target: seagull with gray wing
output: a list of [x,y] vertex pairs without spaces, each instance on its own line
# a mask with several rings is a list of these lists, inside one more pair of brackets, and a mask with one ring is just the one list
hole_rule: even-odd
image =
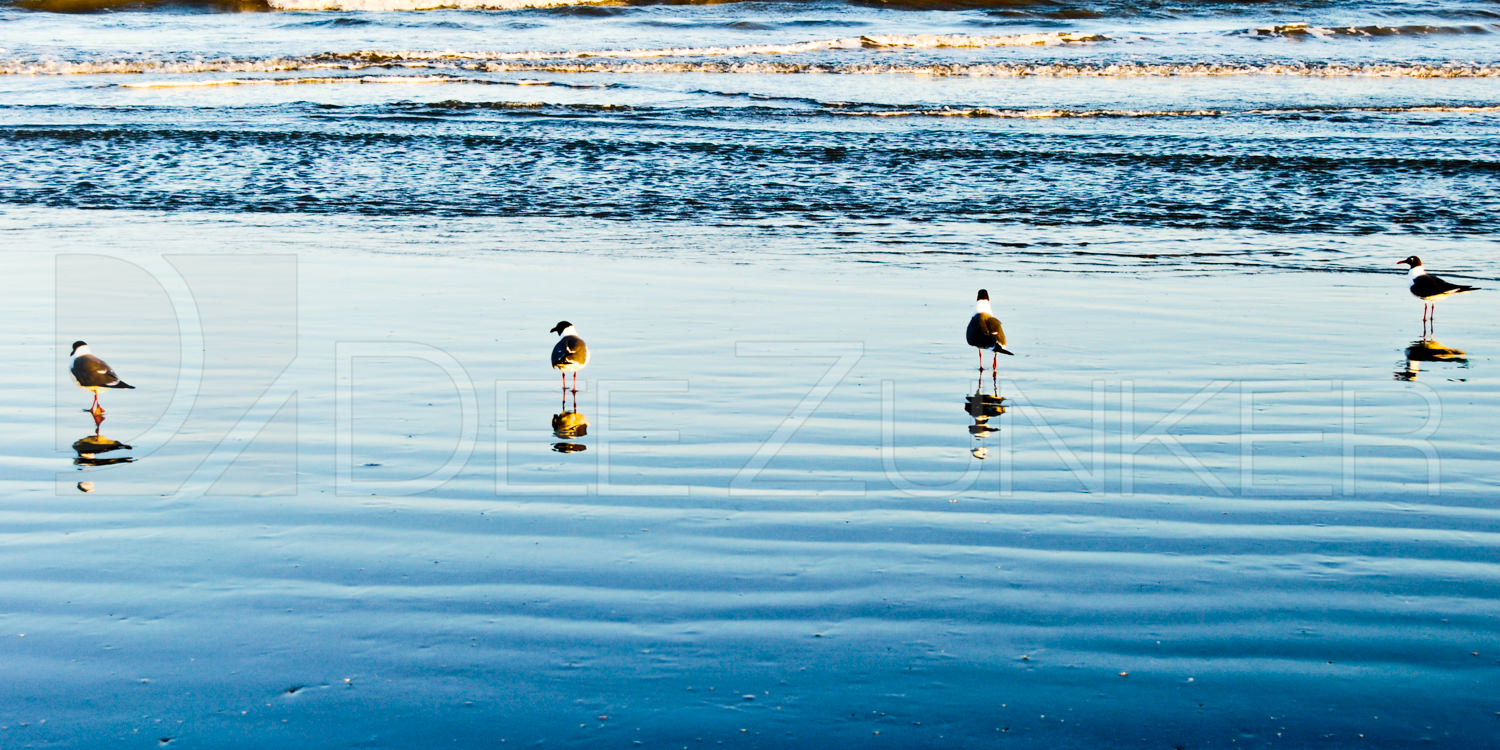
[[108,364],[92,353],[85,341],[76,341],[72,346],[72,355],[71,373],[80,387],[93,393],[93,403],[89,411],[97,416],[105,412],[98,402],[99,392],[104,389],[131,389],[135,387],[123,382]]
[[1404,264],[1409,266],[1408,274],[1410,281],[1409,291],[1424,302],[1423,320],[1427,322],[1430,314],[1435,320],[1435,303],[1437,299],[1476,290],[1477,287],[1452,283],[1426,272],[1420,259],[1414,255],[1397,262],[1398,265]]
[[576,381],[576,373],[588,363],[589,355],[587,344],[577,335],[576,326],[565,320],[560,322],[550,331],[561,335],[551,354],[551,361],[553,368],[561,372],[563,380],[563,388],[567,388],[567,373],[573,373],[573,393],[577,394]]
[[976,311],[970,320],[966,333],[967,344],[978,349],[980,368],[983,372],[982,356],[985,349],[989,349],[996,354],[992,354],[992,371],[996,367],[997,353],[1014,354],[1005,348],[1006,338],[1000,321],[994,316],[987,290],[981,289],[977,293]]

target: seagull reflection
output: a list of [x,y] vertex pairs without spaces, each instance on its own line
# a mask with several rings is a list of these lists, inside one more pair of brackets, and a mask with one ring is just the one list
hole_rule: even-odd
[[130,450],[132,446],[114,440],[96,433],[77,440],[72,446],[74,451],[78,454],[74,461],[75,465],[84,466],[101,466],[133,462],[135,458],[126,456],[102,458],[100,454],[121,450]]
[[572,410],[568,408],[566,396],[563,401],[562,411],[552,416],[551,423],[553,435],[562,440],[551,447],[557,452],[567,453],[580,452],[586,450],[586,445],[570,441],[586,436],[589,424],[587,417],[577,410],[576,395]]
[[974,394],[965,396],[964,409],[974,421],[968,428],[974,439],[971,454],[980,459],[987,458],[988,448],[985,444],[985,439],[999,431],[999,426],[990,424],[989,420],[1005,413],[1004,398],[998,394],[998,382],[992,372],[991,382],[992,386],[989,394],[984,393],[982,373],[978,380]]
[[1412,342],[1405,348],[1405,360],[1394,374],[1396,379],[1412,381],[1417,379],[1421,371],[1421,362],[1450,363],[1467,368],[1468,362],[1465,351],[1448,346],[1424,335],[1424,338]]
[[[73,463],[79,466],[102,466],[133,462],[133,457],[123,456],[100,458],[101,454],[122,450],[130,450],[133,446],[103,436],[100,432],[104,417],[102,412],[92,412],[95,425],[94,432],[74,442],[71,448],[78,454]],[[82,482],[78,485],[81,491],[90,492],[93,488],[92,483]]]

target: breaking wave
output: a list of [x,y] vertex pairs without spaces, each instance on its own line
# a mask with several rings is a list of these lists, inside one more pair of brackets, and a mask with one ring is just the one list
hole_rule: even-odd
[[719,46],[547,51],[543,50],[478,52],[436,51],[364,51],[351,53],[351,57],[368,61],[397,60],[419,60],[532,61],[600,58],[628,59],[720,57],[732,56],[743,57],[805,54],[813,52],[874,49],[969,49],[1076,45],[1109,40],[1105,35],[1053,32],[986,36],[917,34],[913,35],[883,34],[782,43]]
[[1292,23],[1255,28],[1241,33],[1246,36],[1264,38],[1317,39],[1334,39],[1344,37],[1384,37],[1407,36],[1477,35],[1496,33],[1500,26],[1492,24],[1431,25],[1411,25],[1389,26],[1377,25],[1321,26],[1304,23]]
[[[746,59],[691,59],[720,56],[774,56],[779,49],[790,49],[790,45],[747,48],[707,48],[611,51],[512,52],[404,51],[367,50],[260,59],[170,59],[146,58],[93,60],[89,61],[0,59],[0,75],[260,74],[320,72],[326,74],[392,69],[460,73],[632,74],[652,73],[905,75],[935,77],[1159,78],[1164,77],[1276,76],[1343,78],[1500,78],[1500,64],[1473,62],[1333,62],[1286,61],[1080,62],[1052,61],[903,63]],[[851,48],[835,45],[833,41],[804,43],[828,50]]]
[[[1500,105],[1481,105],[1426,104],[1402,106],[1319,106],[1270,108],[1122,109],[1014,108],[954,105],[931,107],[917,107],[885,104],[794,100],[745,106],[706,107],[663,107],[644,105],[577,103],[566,104],[529,101],[481,101],[446,100],[437,102],[397,103],[388,106],[400,114],[461,115],[473,112],[553,116],[615,114],[630,116],[657,116],[695,120],[717,117],[743,118],[748,116],[792,118],[823,117],[1051,119],[1117,119],[1263,117],[1318,117],[1392,114],[1500,114]],[[418,84],[427,79],[412,79]]]
[[848,116],[896,117],[949,117],[972,118],[1028,119],[1153,118],[1206,118],[1232,116],[1304,116],[1370,114],[1433,113],[1462,114],[1483,114],[1500,112],[1500,105],[1415,105],[1400,107],[1330,107],[1223,109],[1143,110],[1117,109],[1087,109],[960,107],[951,106],[918,108],[877,107],[836,107],[829,110],[833,114]]
[[[400,12],[443,10],[499,11],[641,7],[667,5],[709,5],[732,4],[753,0],[0,0],[0,8],[13,7],[36,11],[64,13],[95,13],[128,10],[158,10],[185,9],[231,12],[253,11]],[[1000,18],[1082,19],[1116,17],[1121,18],[1140,17],[1167,18],[1206,13],[1232,12],[1236,3],[1195,2],[1162,2],[1154,0],[1096,0],[1090,3],[1059,3],[1054,0],[844,0],[849,5],[932,11],[982,10]],[[1274,36],[1325,35],[1379,36],[1404,34],[1489,32],[1494,29],[1476,25],[1447,27],[1415,25],[1383,26],[1321,27],[1304,23],[1292,23],[1251,30],[1252,35]],[[1494,19],[1500,14],[1482,7],[1426,9],[1429,15],[1469,19]]]

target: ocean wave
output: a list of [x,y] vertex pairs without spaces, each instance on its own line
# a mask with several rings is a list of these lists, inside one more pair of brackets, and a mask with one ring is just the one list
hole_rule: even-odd
[[421,76],[409,76],[391,75],[387,76],[330,76],[239,78],[168,81],[134,82],[119,84],[124,88],[150,89],[155,88],[179,88],[263,85],[370,84],[441,84],[464,83],[493,84],[497,82],[486,79],[468,79],[443,75]]
[[[0,60],[0,75],[166,75],[319,72],[330,74],[396,69],[454,73],[607,74],[766,74],[903,75],[930,77],[1059,78],[1137,78],[1270,76],[1329,78],[1412,78],[1463,79],[1500,77],[1500,64],[1472,62],[1229,62],[1209,61],[1145,62],[1024,62],[940,63],[823,62],[792,60],[650,60],[655,57],[715,56],[717,47],[688,50],[646,50],[609,53],[573,51],[557,52],[360,51],[323,53],[309,56],[256,59],[111,59],[82,61],[22,59]],[[768,45],[753,48],[767,54]],[[820,49],[836,49],[826,42],[821,45]]]
[[[666,5],[714,5],[753,1],[749,0],[9,0],[0,0],[0,8],[6,5],[47,12],[80,13],[179,8],[184,7],[208,10],[231,11],[255,10],[272,11],[396,12],[439,10],[525,10],[613,8]],[[1137,15],[1144,11],[1161,13],[1164,9],[1153,9],[1151,2],[1107,2],[1096,8],[1062,8],[1053,0],[848,0],[850,4],[912,10],[940,11],[985,10],[1011,16],[1090,18],[1108,15]]]
[[265,0],[270,9],[280,11],[389,12],[436,10],[521,10],[579,6],[607,6],[625,4],[616,0]]
[[983,48],[1013,46],[1044,46],[1067,45],[1109,41],[1108,37],[1100,34],[1052,32],[1014,35],[984,36],[954,35],[867,35],[858,38],[862,46],[868,48],[899,48],[922,49],[958,48]]
[[62,13],[82,13],[181,8],[224,11],[321,11],[344,12],[386,12],[440,10],[521,10],[594,5],[625,5],[619,0],[17,0],[13,6],[29,10]]
[[659,107],[621,104],[555,103],[511,101],[478,101],[447,100],[438,102],[396,104],[390,108],[403,113],[417,111],[429,114],[451,113],[459,115],[475,112],[534,114],[581,114],[665,115],[676,119],[700,119],[726,116],[740,118],[751,114],[762,117],[804,118],[825,116],[838,117],[939,117],[1020,119],[1089,118],[1213,117],[1231,114],[1222,110],[1187,110],[1177,111],[1121,110],[1014,109],[987,107],[910,107],[874,104],[799,102],[810,106],[795,107],[766,105],[698,107]]
[[[628,12],[631,8],[667,5],[717,5],[751,3],[757,0],[0,0],[0,8],[13,7],[36,11],[66,13],[94,13],[127,10],[166,10],[182,8],[213,11],[368,12],[417,12],[437,10],[599,12]],[[835,4],[923,11],[983,11],[990,19],[1030,18],[1061,19],[1134,18],[1139,17],[1168,18],[1235,13],[1240,2],[1169,2],[1165,0],[1095,0],[1089,3],[1060,3],[1055,0],[830,0]],[[1486,8],[1425,8],[1420,9],[1425,16],[1470,19],[1500,18],[1500,13]],[[1287,24],[1259,29],[1270,34],[1298,35],[1306,24]],[[1418,34],[1421,27],[1369,27],[1370,35],[1380,35],[1386,28],[1409,29]],[[1335,27],[1328,27],[1329,33],[1343,33]]]
[[143,89],[204,88],[239,86],[385,84],[389,85],[458,84],[513,87],[541,87],[579,89],[603,89],[616,87],[612,85],[590,84],[576,84],[553,81],[531,80],[501,80],[440,74],[434,75],[404,76],[397,74],[390,75],[334,76],[255,77],[251,78],[220,78],[119,83],[120,88]]
[[932,107],[848,102],[827,102],[802,98],[784,98],[775,104],[757,103],[746,106],[713,106],[663,107],[619,104],[449,100],[418,103],[399,103],[388,106],[400,112],[451,113],[462,114],[476,111],[531,114],[617,113],[635,115],[663,115],[678,119],[696,119],[727,116],[740,118],[750,114],[761,117],[803,118],[825,116],[834,117],[917,118],[1075,119],[1219,118],[1236,116],[1295,117],[1341,116],[1365,114],[1500,114],[1500,105],[1466,104],[1428,104],[1401,106],[1324,106],[1257,108],[1202,108],[1171,110],[1143,109],[1118,109],[1014,108],[954,105]]
[[1431,25],[1422,24],[1395,26],[1374,25],[1350,26],[1319,26],[1301,22],[1254,28],[1239,33],[1247,37],[1305,39],[1309,38],[1326,39],[1349,37],[1433,36],[1438,35],[1481,35],[1495,33],[1500,27],[1485,24]]
[[[266,130],[258,127],[224,128],[207,123],[181,125],[0,127],[0,165],[11,177],[0,186],[0,204],[85,208],[394,215],[579,217],[702,222],[822,217],[845,220],[1002,222],[1034,226],[1091,225],[1310,233],[1494,234],[1500,201],[1482,188],[1496,171],[1495,158],[1474,148],[1414,149],[1404,143],[1372,144],[1368,138],[1334,145],[1252,141],[1218,144],[1195,138],[1081,138],[1014,132],[1002,138],[963,129],[935,129],[918,139],[899,128],[853,146],[847,139],[823,140],[777,128],[696,131],[685,139],[666,129],[659,138],[598,128],[560,139],[556,132],[481,128]],[[403,108],[351,108],[348,117],[443,119],[444,111],[413,104]],[[614,117],[612,113],[573,109],[578,118]],[[577,180],[577,175],[603,172],[609,180]],[[1359,211],[1350,212],[1350,196],[1358,196]],[[523,116],[522,105],[498,104]],[[620,118],[650,116],[626,110]]]
[[[668,106],[598,102],[551,102],[547,101],[448,99],[437,101],[400,101],[376,105],[314,104],[321,116],[360,118],[417,115],[429,118],[463,118],[475,113],[567,118],[578,115],[615,115],[632,118],[666,119],[675,122],[693,122],[727,118],[735,119],[912,118],[1000,119],[1005,120],[1092,119],[1326,118],[1368,115],[1492,115],[1500,113],[1500,104],[1419,104],[1399,106],[1332,106],[1162,109],[1003,107],[972,105],[917,106],[863,102],[824,101],[798,97],[747,97],[751,103],[741,104]],[[163,84],[120,84],[132,88],[265,85],[477,83],[502,86],[502,82],[444,77],[363,76],[315,78],[239,78],[216,81],[192,81]],[[519,88],[566,85],[539,81],[535,82],[503,82],[507,87]],[[37,105],[0,105],[0,110],[36,110]],[[147,111],[136,107],[97,107],[92,110]]]
[[1408,113],[1481,114],[1500,113],[1500,105],[1422,105],[1379,107],[1300,107],[1278,108],[1153,110],[1111,109],[1007,108],[972,106],[911,107],[867,106],[829,106],[828,114],[853,117],[910,117],[1028,119],[1096,119],[1211,118],[1234,116],[1328,116],[1362,114],[1403,114]]
[[[970,49],[1075,45],[1109,41],[1103,35],[1060,32],[990,35],[879,34],[792,42],[718,46],[575,50],[537,50],[506,52],[411,51],[362,51],[349,54],[350,58],[368,61],[404,60],[539,61],[601,58],[628,59],[777,56],[841,50],[898,49]],[[340,55],[330,53],[329,57],[336,60]]]
[[1102,35],[1054,32],[987,36],[912,34],[884,34],[778,43],[721,46],[558,50],[488,51],[420,50],[329,52],[302,58],[154,60],[149,59],[86,61],[33,60],[0,60],[0,74],[72,74],[254,72],[339,68],[348,70],[385,66],[399,67],[460,66],[465,63],[566,61],[573,60],[783,56],[845,50],[1041,47],[1087,44],[1109,40]]
[[[1500,78],[1500,65],[1472,63],[1310,63],[1296,62],[1250,63],[1199,62],[1153,63],[1137,62],[1107,63],[1020,62],[1016,63],[854,64],[799,62],[723,62],[715,61],[677,62],[547,61],[497,60],[474,64],[467,68],[495,73],[519,72],[565,74],[640,74],[644,73],[900,75],[935,77],[977,77],[1022,78],[1028,77],[1133,78],[1248,76],[1281,76],[1347,78]],[[393,59],[383,64],[405,65]]]
[[[465,10],[488,11],[607,8],[665,5],[710,5],[749,2],[753,0],[15,0],[9,3],[0,1],[0,6],[9,5],[30,10],[65,13],[80,13],[179,8],[183,7],[209,10],[238,11],[415,12],[437,10]],[[986,9],[1023,13],[1034,8],[1038,15],[1058,15],[1055,4],[1047,0],[908,0],[857,0],[852,4],[881,5],[897,8],[940,11]]]

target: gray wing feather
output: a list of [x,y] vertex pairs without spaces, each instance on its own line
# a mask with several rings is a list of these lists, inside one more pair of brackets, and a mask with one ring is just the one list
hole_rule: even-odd
[[107,364],[97,357],[92,355],[85,355],[74,360],[71,370],[73,375],[80,386],[87,387],[112,387],[120,384],[120,380],[113,370]]
[[1000,321],[992,316],[977,313],[972,316],[966,332],[966,339],[969,345],[980,348],[989,348],[1005,345],[1006,339]]
[[583,340],[576,336],[567,336],[558,341],[552,352],[551,361],[553,366],[557,367],[567,364],[577,364],[581,365],[586,363],[588,356],[587,346]]
[[1473,290],[1475,287],[1455,284],[1431,275],[1421,275],[1414,279],[1411,285],[1411,290],[1414,295],[1423,298]]
[[991,317],[986,317],[984,323],[987,329],[994,337],[997,343],[1002,346],[1006,344],[1006,338],[1001,323],[997,318]]

